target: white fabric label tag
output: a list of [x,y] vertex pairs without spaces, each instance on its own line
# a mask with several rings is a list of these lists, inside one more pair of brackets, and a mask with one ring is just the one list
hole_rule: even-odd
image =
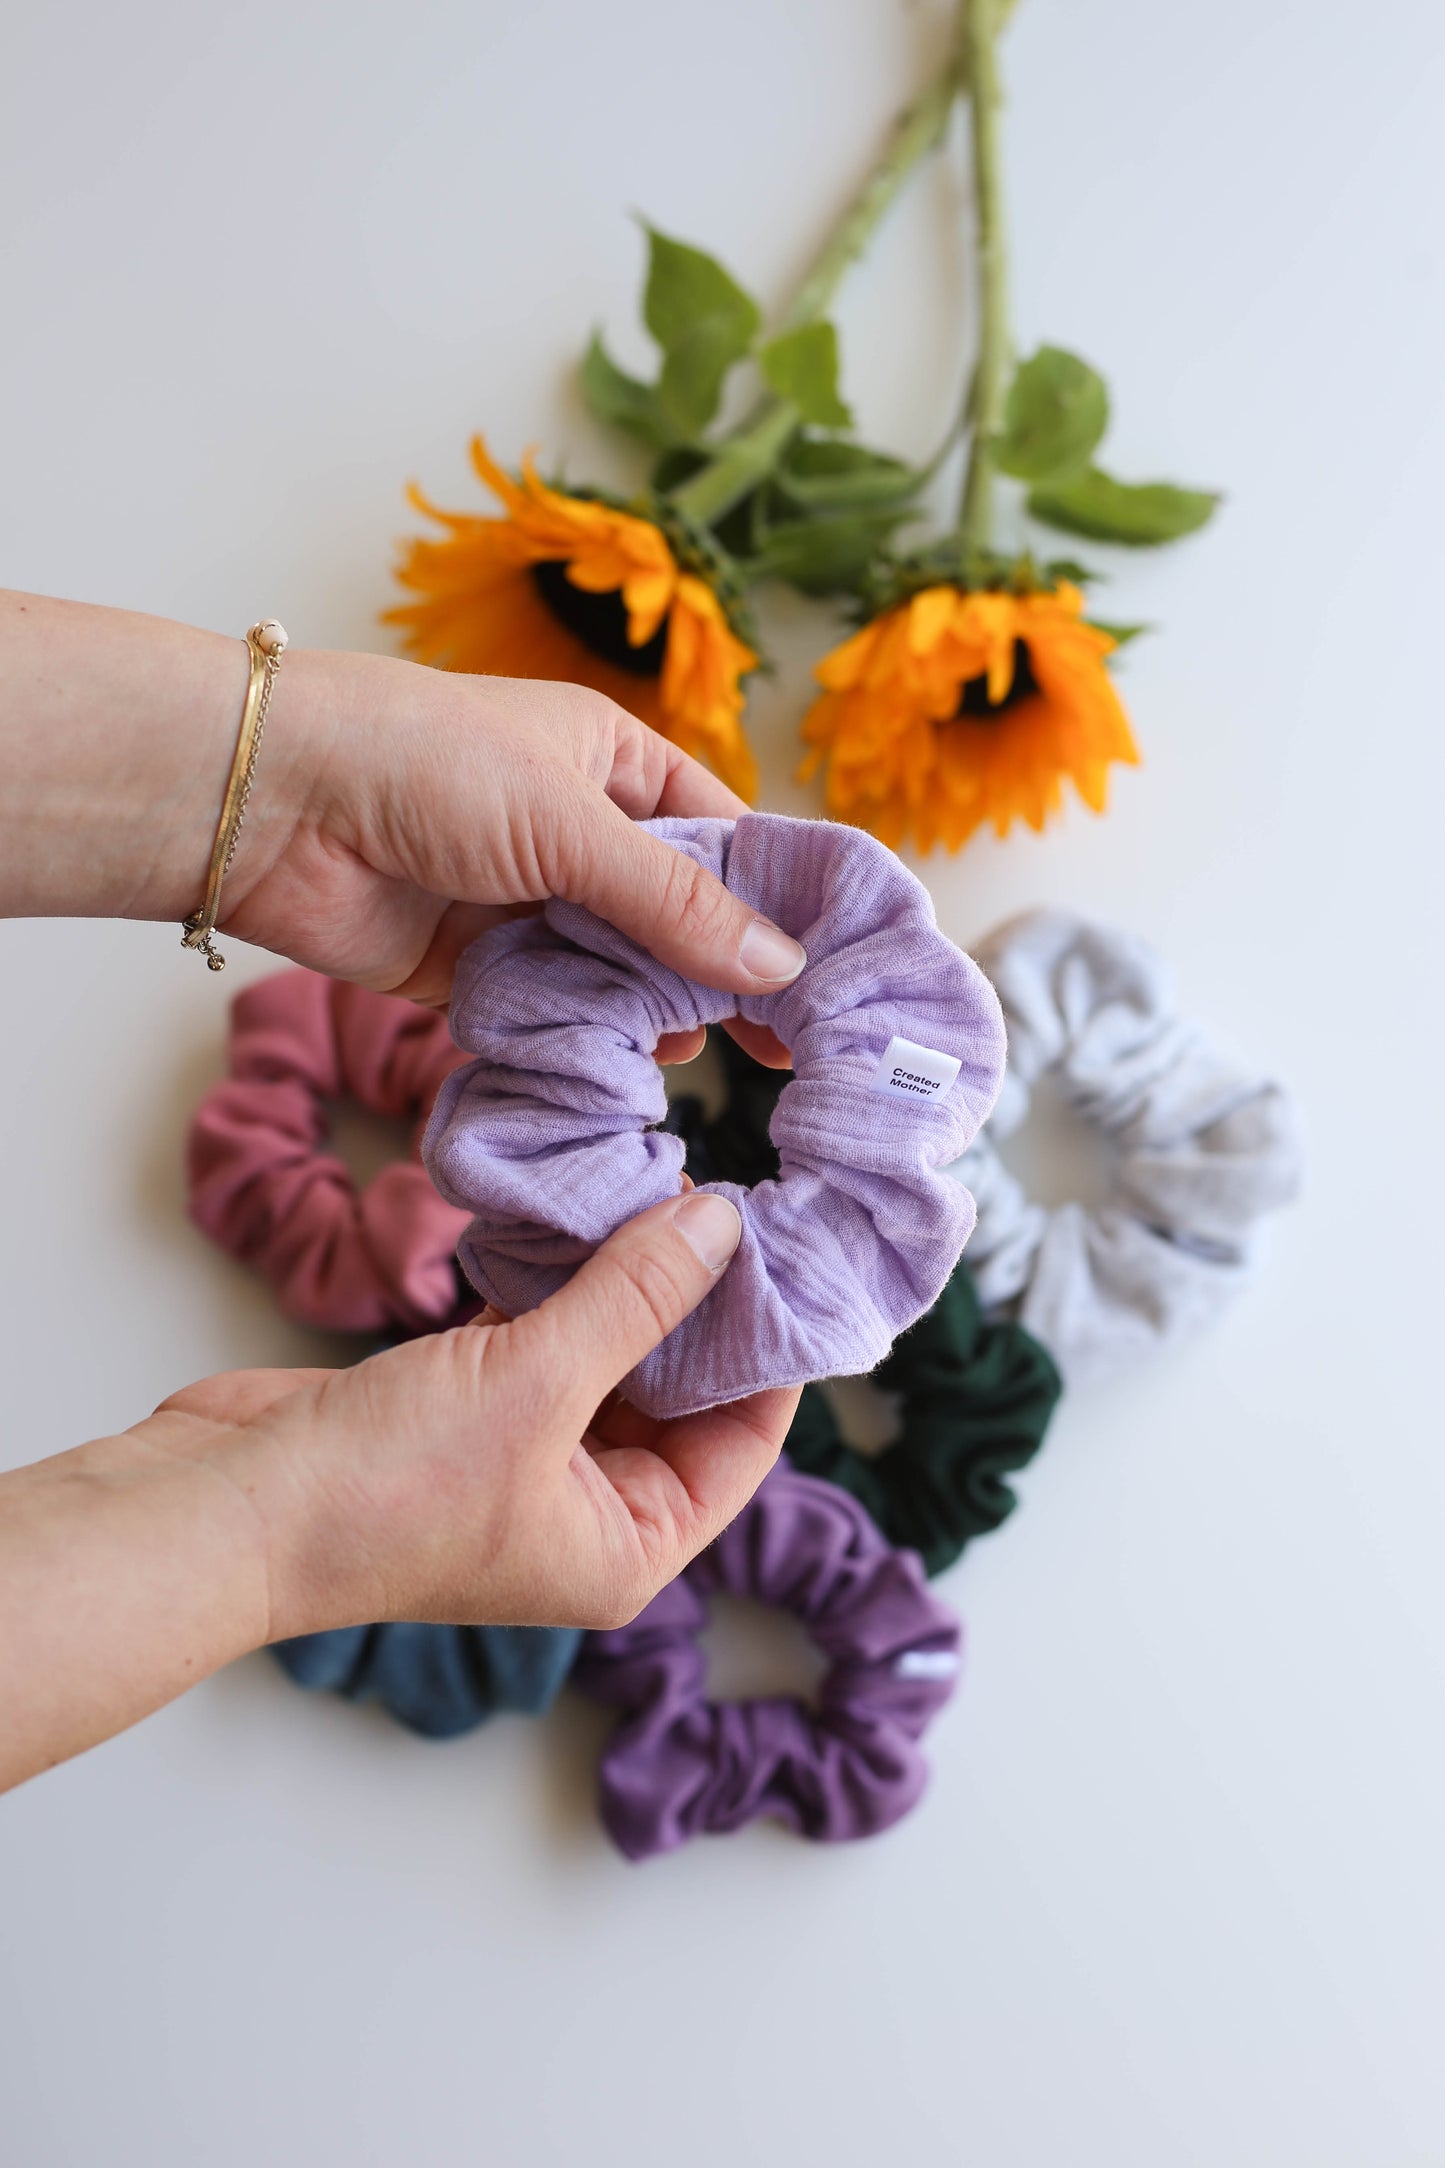
[[915,1100],[932,1100],[946,1092],[960,1073],[961,1060],[895,1035],[891,1040],[870,1084],[870,1091]]
[[959,1670],[959,1658],[955,1652],[914,1649],[903,1651],[894,1663],[894,1675],[902,1679],[927,1679],[951,1677]]

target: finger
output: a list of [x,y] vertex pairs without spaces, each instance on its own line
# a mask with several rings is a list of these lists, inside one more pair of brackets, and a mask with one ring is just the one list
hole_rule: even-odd
[[500,1332],[506,1360],[523,1365],[539,1396],[550,1397],[561,1433],[576,1441],[607,1394],[706,1297],[734,1253],[741,1235],[741,1217],[729,1200],[709,1191],[694,1191],[656,1206],[622,1227],[587,1260],[562,1290]]
[[600,791],[577,776],[559,796],[555,830],[538,843],[550,892],[585,906],[630,936],[672,970],[707,985],[741,992],[776,992],[796,978],[806,964],[806,952],[792,937],[752,910],[691,858],[629,819]]
[[658,1039],[654,1057],[660,1065],[685,1065],[699,1057],[706,1043],[706,1029],[700,1025],[693,1030],[665,1033]]
[[595,1456],[608,1449],[625,1448],[650,1448],[662,1426],[657,1419],[644,1414],[618,1392],[614,1392],[597,1410],[583,1440],[584,1447]]
[[593,1452],[594,1463],[621,1499],[635,1525],[658,1584],[671,1579],[734,1519],[775,1463],[798,1402],[797,1389],[764,1391],[730,1405],[657,1427],[647,1442],[598,1445]]
[[390,992],[426,1007],[444,1011],[449,1007],[456,963],[462,952],[479,936],[496,925],[537,912],[538,905],[495,907],[453,902],[438,911],[424,949],[405,977],[377,990]]
[[773,1069],[784,1070],[792,1068],[791,1054],[770,1028],[741,1017],[725,1019],[722,1027],[742,1050],[761,1065]]
[[735,819],[749,811],[747,802],[697,760],[664,742],[669,759],[667,773],[656,807],[658,816],[698,818],[705,817]]
[[604,786],[610,799],[635,820],[658,815],[734,819],[747,811],[746,802],[699,762],[625,711],[618,710],[614,719],[615,734],[611,769]]

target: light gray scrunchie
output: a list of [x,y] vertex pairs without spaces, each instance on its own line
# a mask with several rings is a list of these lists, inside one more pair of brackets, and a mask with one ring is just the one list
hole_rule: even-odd
[[[1258,1218],[1297,1194],[1300,1158],[1294,1109],[1283,1088],[1212,1049],[1201,1031],[1173,1015],[1170,979],[1159,959],[1139,941],[1060,910],[1039,909],[1001,925],[973,953],[1001,999],[1008,1033],[1007,1078],[986,1129],[952,1171],[974,1193],[978,1218],[966,1259],[984,1306],[1008,1311],[1051,1352],[1070,1385],[1094,1379],[1210,1320],[1248,1278]],[[1071,1105],[1115,1147],[1111,1201],[1095,1211],[1073,1202],[1051,1211],[1030,1200],[994,1148],[1024,1121],[1035,1081],[1052,1070]]]

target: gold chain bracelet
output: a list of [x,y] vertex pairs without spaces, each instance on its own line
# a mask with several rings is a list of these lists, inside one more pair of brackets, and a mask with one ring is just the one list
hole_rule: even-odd
[[273,688],[288,638],[283,627],[275,620],[265,620],[251,627],[246,635],[250,664],[249,681],[235,750],[209,866],[205,899],[202,907],[182,922],[183,947],[200,950],[212,972],[224,970],[225,960],[213,944],[222,884],[234,857],[252,783]]

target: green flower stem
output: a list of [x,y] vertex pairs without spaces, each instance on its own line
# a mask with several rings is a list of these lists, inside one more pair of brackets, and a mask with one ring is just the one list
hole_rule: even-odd
[[825,243],[778,327],[780,331],[792,330],[826,316],[846,273],[862,254],[914,168],[942,143],[955,102],[963,85],[963,60],[967,13],[966,0],[962,0],[943,70],[899,117],[890,143]]
[[992,542],[994,442],[1002,427],[1010,346],[999,154],[1000,89],[996,49],[997,35],[1011,9],[1011,0],[969,0],[966,10],[964,48],[971,116],[971,145],[977,240],[979,320],[978,347],[969,399],[972,435],[958,523],[966,560],[988,553]]
[[670,493],[672,502],[685,519],[706,527],[715,524],[773,470],[781,453],[799,423],[798,411],[790,402],[769,399],[739,435],[726,442],[717,455],[691,479]]
[[[792,330],[825,317],[844,275],[862,253],[915,167],[942,142],[953,106],[963,84],[969,12],[966,0],[960,0],[958,22],[944,65],[922,94],[901,114],[887,148],[825,242],[778,327],[780,331]],[[764,401],[700,472],[670,494],[683,517],[704,526],[713,525],[770,473],[801,419],[792,403],[772,398]]]

